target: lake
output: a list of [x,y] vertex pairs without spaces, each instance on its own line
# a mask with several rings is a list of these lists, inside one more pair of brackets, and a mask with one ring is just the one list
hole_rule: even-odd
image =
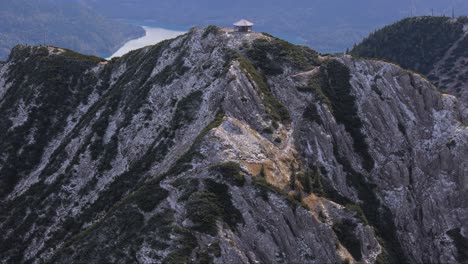
[[187,33],[183,31],[178,31],[161,28],[156,27],[142,26],[146,33],[143,37],[136,39],[131,40],[124,44],[121,48],[108,58],[109,59],[115,57],[119,57],[129,52],[146,46],[153,45],[165,40],[174,38],[181,35]]

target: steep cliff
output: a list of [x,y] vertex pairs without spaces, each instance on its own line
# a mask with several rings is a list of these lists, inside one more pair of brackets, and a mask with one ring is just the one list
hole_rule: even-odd
[[0,249],[2,263],[108,263],[251,263],[391,263],[466,262],[468,210],[467,154],[468,128],[468,111],[455,97],[441,94],[426,79],[391,64],[343,57],[322,57],[310,49],[296,46],[264,34],[240,34],[213,27],[194,29],[179,38],[132,52],[121,58],[105,61],[58,48],[17,46],[8,61],[0,66]]

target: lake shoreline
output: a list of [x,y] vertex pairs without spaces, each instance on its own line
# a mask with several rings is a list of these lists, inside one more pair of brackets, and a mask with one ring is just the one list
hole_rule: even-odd
[[145,35],[142,37],[134,39],[128,41],[120,48],[113,54],[106,59],[111,59],[116,57],[120,57],[126,54],[131,51],[136,50],[148,46],[155,45],[165,40],[174,38],[181,35],[186,33],[186,31],[179,31],[173,30],[157,27],[152,27],[144,25],[138,25],[145,31]]

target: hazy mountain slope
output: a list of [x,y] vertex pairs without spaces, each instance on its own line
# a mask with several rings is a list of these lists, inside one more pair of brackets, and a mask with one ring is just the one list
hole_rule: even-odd
[[376,29],[410,15],[429,15],[432,7],[436,15],[451,14],[451,7],[454,6],[457,15],[468,13],[468,3],[463,0],[448,1],[438,0],[357,0],[353,1],[345,0],[296,0],[292,3],[278,0],[256,0],[222,1],[202,0],[198,1],[184,0],[161,0],[157,1],[145,0],[84,0],[101,13],[114,18],[122,18],[138,20],[153,20],[163,25],[196,25],[200,26],[213,25],[230,26],[233,22],[245,17],[256,23],[255,28],[260,32],[270,32],[299,41],[323,53],[330,52],[344,52],[347,48],[360,41],[371,32]]
[[298,47],[263,34],[232,34],[211,27],[194,29],[184,36],[133,52],[121,58],[106,62],[54,48],[20,46],[13,51],[8,62],[0,66],[0,178],[1,182],[0,227],[1,262],[104,263],[199,263],[336,263],[373,262],[402,263],[466,262],[467,199],[466,162],[468,134],[467,109],[452,96],[442,95],[429,83],[419,76],[387,63],[347,58],[325,58],[306,48]]
[[361,43],[353,48],[351,52],[353,55],[370,58],[376,58],[394,62],[405,68],[417,71],[425,74],[438,87],[447,92],[461,97],[462,101],[468,104],[468,53],[468,18],[459,18],[456,20],[444,17],[419,17],[406,19],[375,32],[368,37]]
[[47,44],[70,48],[84,53],[105,56],[110,55],[123,45],[128,40],[140,36],[144,34],[143,30],[135,26],[126,25],[119,22],[102,17],[78,1],[44,0],[23,0],[13,1],[1,0],[0,5],[0,59],[6,59],[10,51],[15,45],[22,44],[38,45],[43,44],[45,40]]

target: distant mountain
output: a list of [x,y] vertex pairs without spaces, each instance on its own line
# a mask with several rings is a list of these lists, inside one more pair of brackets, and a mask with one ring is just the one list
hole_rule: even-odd
[[352,49],[351,54],[362,57],[382,59],[396,63],[405,68],[419,72],[425,75],[438,87],[447,92],[461,97],[464,103],[468,105],[468,18],[464,17],[456,19],[444,17],[417,17],[405,19],[373,33]]
[[235,1],[191,0],[82,0],[103,14],[110,17],[143,20],[153,20],[164,25],[206,26],[211,24],[223,26],[229,26],[235,21],[244,17],[255,22],[255,29],[260,32],[265,31],[299,44],[306,44],[321,52],[342,52],[347,48],[358,42],[374,30],[393,22],[412,15],[429,15],[432,8],[436,14],[450,14],[453,5],[457,14],[468,13],[468,3],[463,0],[448,1],[444,0],[396,0],[392,1],[384,0],[296,0],[292,3],[288,1],[274,0],[239,0]]
[[102,56],[107,56],[113,53],[128,40],[143,35],[144,31],[138,27],[124,24],[102,17],[80,2],[76,1],[46,0],[18,0],[12,1],[4,0],[0,0],[0,59],[5,59],[12,47],[18,44],[32,44],[36,45],[44,43],[73,49],[84,53]]

